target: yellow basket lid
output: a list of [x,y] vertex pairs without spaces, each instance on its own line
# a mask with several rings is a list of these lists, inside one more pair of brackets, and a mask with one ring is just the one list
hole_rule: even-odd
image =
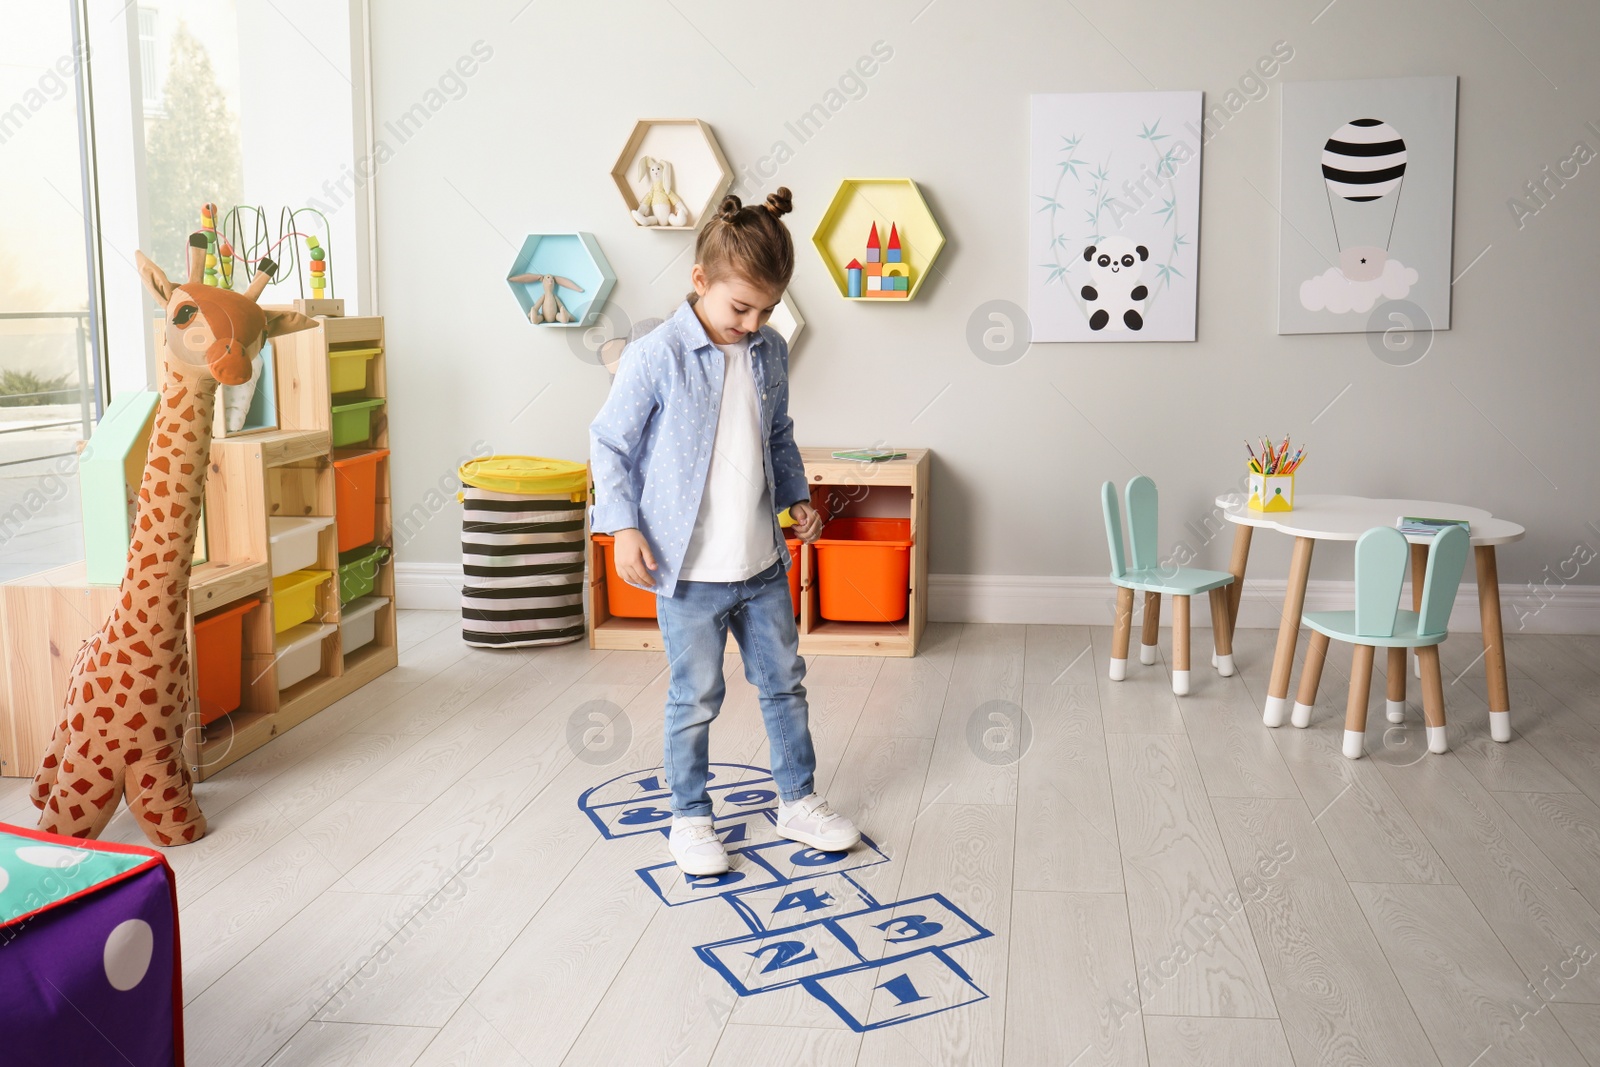
[[527,495],[566,494],[577,500],[583,499],[587,491],[587,466],[583,463],[540,457],[509,455],[495,455],[472,460],[460,466],[458,474],[463,483],[487,491]]

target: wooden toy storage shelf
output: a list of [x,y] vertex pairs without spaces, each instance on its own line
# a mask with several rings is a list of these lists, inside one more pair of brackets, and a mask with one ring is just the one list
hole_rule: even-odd
[[[318,328],[274,339],[280,428],[213,440],[206,489],[208,561],[192,570],[187,640],[194,647],[193,617],[251,596],[262,603],[244,616],[243,695],[239,709],[202,727],[197,708],[185,733],[184,754],[196,779],[203,780],[398,665],[392,556],[377,572],[374,592],[390,600],[377,614],[373,641],[346,655],[338,626],[323,640],[319,670],[280,693],[275,663],[269,517],[313,515],[333,516],[335,522],[318,535],[317,569],[335,572],[318,593],[315,621],[337,623],[340,618],[334,454],[332,443],[329,349],[380,349],[368,359],[363,395],[386,398],[382,319],[374,317],[327,318]],[[0,676],[5,715],[0,717],[0,774],[31,777],[57,722],[72,656],[111,611],[117,587],[87,584],[84,565],[79,563],[0,585],[0,632],[8,652]],[[393,542],[387,461],[379,460],[376,542]],[[381,414],[374,420],[370,447],[388,448],[387,421]]]
[[[849,502],[839,511],[845,515],[867,513],[861,506],[880,488],[908,492],[907,503],[895,511],[897,517],[909,517],[912,542],[908,607],[906,618],[890,623],[827,621],[820,616],[816,578],[816,552],[812,546],[801,546],[801,573],[800,652],[804,655],[860,655],[894,657],[914,657],[927,619],[927,547],[924,535],[928,527],[928,486],[931,455],[928,449],[906,449],[906,458],[872,463],[834,459],[829,448],[800,449],[814,500],[834,489]],[[607,612],[606,570],[591,537],[585,539],[589,596],[588,621],[590,648],[614,650],[664,650],[659,628],[654,618],[616,618]]]

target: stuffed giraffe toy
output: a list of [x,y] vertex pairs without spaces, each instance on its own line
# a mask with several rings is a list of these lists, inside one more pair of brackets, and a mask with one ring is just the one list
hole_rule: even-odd
[[197,841],[205,833],[206,821],[194,797],[181,745],[193,699],[185,628],[190,571],[210,448],[214,406],[219,385],[249,381],[254,359],[266,338],[315,326],[316,321],[294,312],[264,311],[256,301],[277,268],[265,259],[245,293],[203,285],[204,238],[196,233],[190,240],[187,282],[177,285],[140,252],[135,255],[143,283],[164,309],[165,335],[160,394],[132,524],[128,566],[109,620],[79,649],[70,673],[64,713],[35,778],[33,801],[42,811],[40,830],[89,840],[99,836],[125,797],[138,825],[154,845],[171,846]]

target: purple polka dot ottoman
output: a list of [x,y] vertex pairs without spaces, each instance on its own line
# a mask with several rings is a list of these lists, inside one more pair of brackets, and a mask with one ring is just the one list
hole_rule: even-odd
[[180,950],[174,875],[161,854],[145,847],[72,839],[0,823],[0,1062],[10,1067],[131,1067],[182,1067]]

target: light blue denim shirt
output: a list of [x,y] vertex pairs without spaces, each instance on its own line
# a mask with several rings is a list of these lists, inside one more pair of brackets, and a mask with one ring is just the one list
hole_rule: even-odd
[[[671,596],[699,513],[713,451],[724,380],[724,355],[709,337],[690,304],[685,301],[668,321],[625,348],[608,398],[591,425],[591,469],[595,493],[589,521],[594,532],[609,533],[636,526],[645,536],[657,561],[655,591]],[[776,512],[810,497],[788,410],[788,356],[786,342],[768,325],[751,338],[748,350],[760,405],[767,487]],[[790,562],[775,512],[769,518],[786,569]]]

